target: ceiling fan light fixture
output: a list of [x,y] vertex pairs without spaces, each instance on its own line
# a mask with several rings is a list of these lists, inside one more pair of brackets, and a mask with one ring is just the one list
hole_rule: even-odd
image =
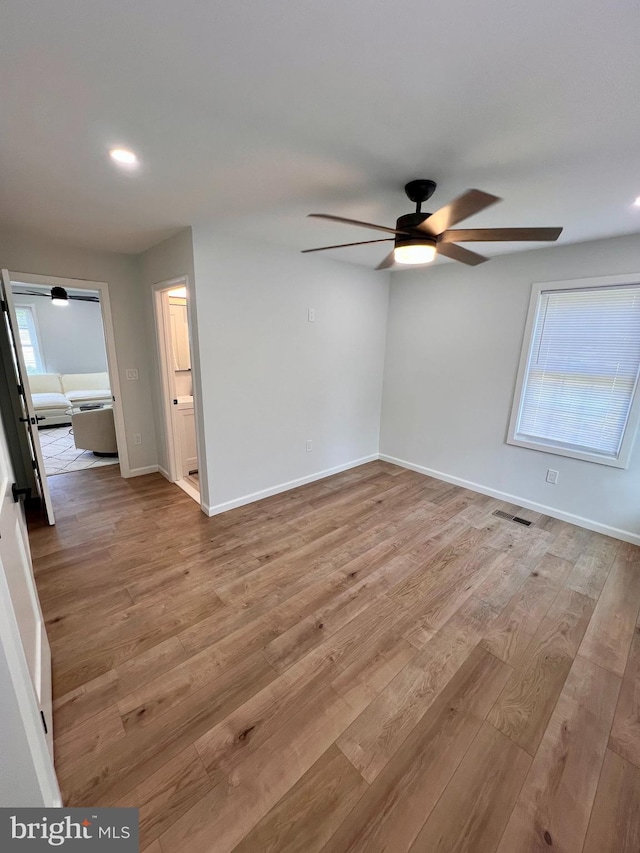
[[396,263],[407,265],[416,265],[429,263],[433,261],[436,255],[436,245],[432,242],[413,242],[396,245],[394,249],[394,259]]
[[51,287],[51,300],[53,305],[59,305],[63,306],[69,304],[69,298],[66,289],[62,287],[58,286]]
[[394,228],[328,214],[308,214],[312,217],[384,232],[395,236],[371,241],[363,241],[321,247],[302,251],[313,252],[338,249],[375,242],[394,241],[394,249],[374,269],[385,270],[395,265],[424,265],[433,261],[438,254],[469,266],[475,266],[490,259],[457,244],[464,242],[556,241],[564,229],[560,227],[460,229],[452,229],[454,225],[502,200],[496,196],[473,188],[468,190],[448,204],[431,213],[422,212],[422,204],[431,197],[436,187],[435,181],[418,179],[405,184],[405,192],[410,201],[416,204],[416,211],[399,217]]

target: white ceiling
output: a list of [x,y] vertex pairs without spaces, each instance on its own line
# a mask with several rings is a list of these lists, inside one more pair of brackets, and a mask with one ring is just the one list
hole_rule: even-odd
[[[392,225],[397,216],[413,209],[401,190],[407,179],[429,177],[440,185],[427,209],[434,210],[469,187],[479,187],[506,200],[467,222],[468,227],[563,225],[562,243],[640,231],[640,209],[631,204],[640,193],[640,112],[638,108],[640,8],[636,0],[539,0],[530,4],[511,0],[454,0],[439,4],[416,0],[240,0],[234,3],[217,0],[4,0],[0,6],[0,176],[0,221],[86,246],[126,252],[141,251],[186,225],[217,219],[220,228],[299,249],[376,237],[377,233],[305,219],[307,212],[326,212]],[[335,259],[374,266],[388,252],[387,244],[325,253]],[[120,171],[106,155],[114,144],[133,148],[143,161],[137,173]],[[475,250],[495,255],[497,246],[476,244]],[[499,251],[526,247],[504,244]]]

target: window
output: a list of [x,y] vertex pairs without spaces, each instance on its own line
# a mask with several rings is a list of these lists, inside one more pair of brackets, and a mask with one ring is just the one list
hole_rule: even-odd
[[640,367],[640,275],[534,285],[508,438],[508,443],[617,467],[626,467],[640,412],[636,392]]
[[18,325],[18,330],[25,362],[28,374],[36,374],[45,373],[44,369],[40,345],[39,343],[33,307],[24,305],[16,305],[15,307]]

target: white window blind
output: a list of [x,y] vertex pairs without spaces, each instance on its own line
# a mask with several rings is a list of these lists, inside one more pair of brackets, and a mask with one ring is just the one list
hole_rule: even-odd
[[539,441],[544,444],[593,453],[616,459],[619,454],[637,384],[640,365],[640,284],[634,285],[595,287],[580,289],[542,291],[539,296],[530,352],[522,393],[515,438]]
[[30,306],[16,306],[16,314],[18,325],[18,331],[28,375],[29,374],[36,374],[44,372],[39,344],[37,334],[33,310]]

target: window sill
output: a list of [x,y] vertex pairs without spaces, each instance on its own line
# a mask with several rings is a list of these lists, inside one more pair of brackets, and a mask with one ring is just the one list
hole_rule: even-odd
[[522,447],[529,449],[567,457],[615,468],[624,469],[628,468],[629,452],[623,455],[622,450],[618,457],[614,457],[603,455],[597,453],[539,441],[526,437],[516,436],[507,437],[507,444]]

